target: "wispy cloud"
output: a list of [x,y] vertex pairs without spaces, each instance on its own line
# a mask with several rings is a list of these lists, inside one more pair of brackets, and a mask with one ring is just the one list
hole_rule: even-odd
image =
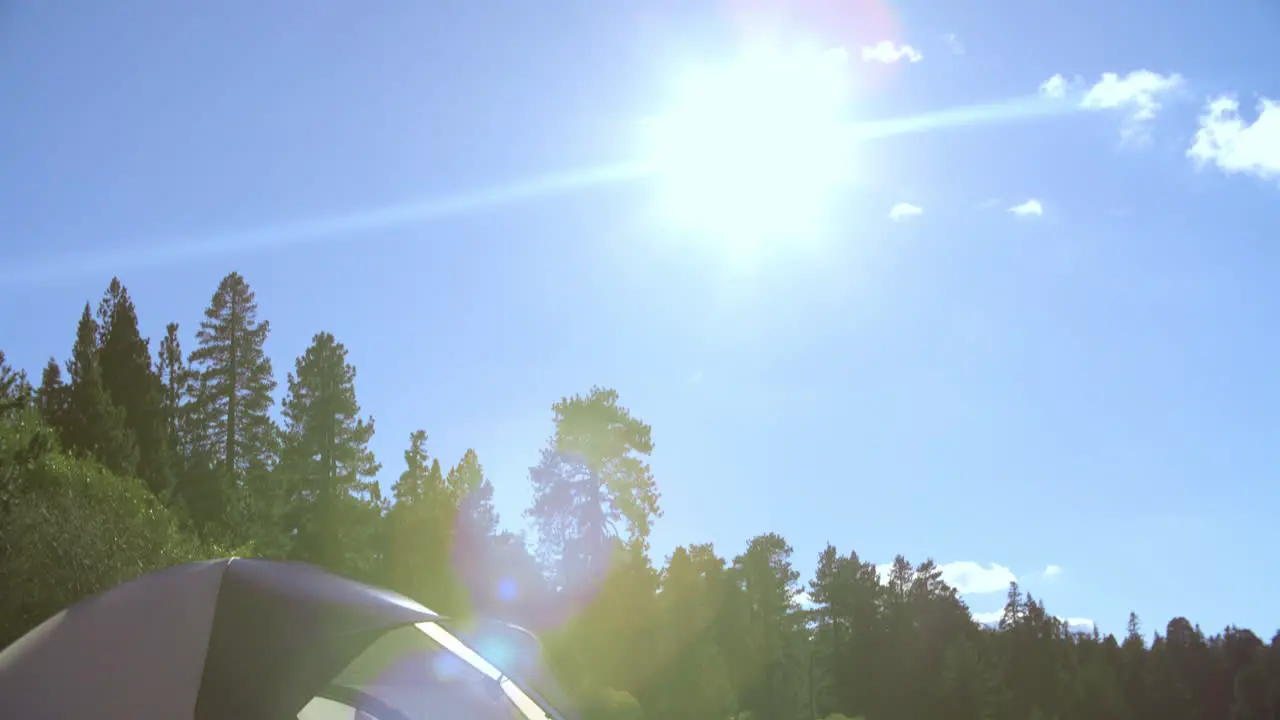
[[1211,163],[1224,173],[1240,173],[1265,178],[1280,176],[1280,102],[1262,97],[1257,104],[1257,118],[1250,125],[1241,117],[1239,102],[1233,95],[1223,95],[1209,101],[1199,119],[1199,128],[1186,155],[1201,166]]
[[[1017,580],[1016,575],[1007,567],[991,562],[985,567],[980,563],[969,561],[956,561],[939,565],[943,580],[962,594],[986,594],[1006,591],[1010,583]],[[877,572],[882,582],[887,580],[892,570],[892,564],[877,565]]]
[[1032,198],[1022,203],[1009,208],[1008,212],[1018,216],[1042,216],[1044,211],[1041,202],[1037,199]]
[[863,47],[861,51],[863,61],[891,64],[903,60],[913,63],[923,61],[923,55],[915,48],[906,44],[898,45],[891,41],[885,40],[872,45]]
[[942,36],[943,42],[952,53],[956,55],[962,55],[966,53],[966,47],[961,41],[955,33],[948,33]]
[[1063,569],[1059,566],[1055,564],[1048,564],[1042,572],[1043,577],[1048,578],[1054,578],[1062,575]]
[[[1122,75],[1112,72],[1103,73],[1098,81],[1079,94],[1079,108],[1086,110],[1119,110],[1127,113],[1121,129],[1122,141],[1142,144],[1149,139],[1149,126],[1162,108],[1165,99],[1186,87],[1183,77],[1176,73],[1167,74],[1141,69]],[[1070,80],[1061,74],[1056,74],[1040,85],[1039,92],[1043,97],[1054,100],[1061,100],[1075,94],[1075,89],[1085,83],[1078,77]]]
[[889,218],[894,221],[900,221],[923,214],[923,208],[906,202],[899,202],[892,206],[889,212]]

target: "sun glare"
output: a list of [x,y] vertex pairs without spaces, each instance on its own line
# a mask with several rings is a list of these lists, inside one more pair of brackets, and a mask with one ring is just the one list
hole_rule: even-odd
[[647,160],[657,182],[659,208],[665,219],[698,236],[728,242],[737,247],[814,238],[823,232],[835,192],[847,181],[852,165],[847,99],[847,59],[841,51],[785,51],[761,47],[723,66],[692,68],[680,78],[669,110],[646,121]]

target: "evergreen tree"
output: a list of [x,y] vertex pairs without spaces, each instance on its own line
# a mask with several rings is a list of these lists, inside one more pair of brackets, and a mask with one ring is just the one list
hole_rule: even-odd
[[645,459],[653,450],[650,427],[619,405],[616,391],[594,387],[587,395],[564,398],[553,406],[555,434],[540,463],[530,470],[535,502],[527,513],[536,526],[543,558],[555,566],[562,585],[570,587],[596,582],[602,577],[613,547],[612,538],[620,538],[623,531],[630,542],[645,543],[652,521],[661,515],[657,489]]
[[172,458],[164,407],[163,386],[152,368],[147,340],[141,337],[136,310],[127,290],[117,278],[113,278],[99,306],[100,327],[99,332],[100,347],[98,353],[104,387],[113,404],[123,411],[125,426],[135,439],[138,455],[137,473],[157,496],[166,497],[173,483]]
[[780,535],[769,533],[752,538],[745,552],[735,558],[729,580],[740,588],[747,607],[744,626],[745,652],[739,658],[735,685],[741,709],[751,712],[754,717],[798,717],[808,709],[809,703],[805,686],[808,665],[801,653],[804,640],[804,618],[795,604],[798,576],[791,563],[792,548]]
[[30,404],[33,398],[33,392],[24,371],[20,370],[15,370],[7,364],[4,353],[0,349],[0,412],[19,409]]
[[343,563],[344,537],[356,528],[343,520],[360,504],[369,505],[376,502],[376,483],[370,480],[380,467],[367,445],[374,434],[373,418],[362,419],[354,388],[355,368],[346,362],[347,350],[330,333],[322,332],[314,336],[311,346],[297,359],[295,371],[288,376],[288,395],[283,405],[286,426],[284,460],[288,469],[288,497],[297,512],[293,519],[297,532],[299,557],[336,566]]
[[104,386],[97,345],[99,328],[92,315],[90,305],[86,302],[78,325],[76,338],[67,367],[69,385],[67,406],[62,438],[67,448],[73,452],[95,458],[110,470],[126,475],[134,473],[138,457],[133,435],[125,423],[124,411],[113,404]]
[[497,533],[499,518],[493,502],[493,486],[485,476],[477,455],[473,449],[468,449],[458,464],[450,469],[444,481],[458,507],[458,532],[463,533],[480,541],[491,537]]
[[162,389],[162,407],[171,444],[181,454],[191,452],[185,413],[185,404],[192,395],[193,375],[182,352],[177,323],[169,323],[156,358],[156,366]]
[[264,482],[278,449],[278,432],[270,416],[276,384],[264,346],[269,330],[269,322],[257,320],[258,307],[253,292],[240,274],[233,272],[223,278],[206,309],[196,336],[198,346],[189,357],[193,380],[190,398],[191,442],[193,455],[208,462],[207,473],[196,473],[184,480],[183,492],[192,515],[208,526],[228,525],[229,516],[244,519],[250,481]]
[[735,707],[728,666],[715,631],[718,600],[725,590],[723,561],[707,546],[688,548],[681,546],[673,552],[661,574],[661,593],[658,599],[661,622],[652,646],[657,652],[658,683],[640,695],[647,710],[660,717],[694,720],[712,717],[728,717]]
[[66,425],[66,418],[68,402],[68,388],[63,384],[61,368],[56,359],[51,357],[42,372],[40,386],[36,392],[36,404],[44,420],[50,427],[61,431]]
[[409,448],[404,452],[405,468],[392,488],[395,503],[388,514],[391,545],[387,553],[387,576],[393,587],[420,600],[439,612],[456,613],[463,611],[461,590],[449,564],[452,524],[458,506],[448,491],[439,461],[429,455],[427,448],[428,437],[426,431],[418,430],[411,434]]
[[444,480],[445,487],[449,488],[453,500],[449,509],[453,512],[450,564],[468,596],[468,605],[485,608],[494,606],[499,600],[497,578],[489,571],[498,548],[499,518],[494,502],[494,487],[487,477],[475,451],[468,448],[459,463],[450,469]]

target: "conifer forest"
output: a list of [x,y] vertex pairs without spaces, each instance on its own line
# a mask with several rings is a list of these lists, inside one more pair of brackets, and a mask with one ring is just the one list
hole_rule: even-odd
[[[340,337],[321,331],[292,358],[269,357],[263,349],[272,327],[247,280],[233,271],[214,288],[198,328],[169,323],[162,338],[143,337],[138,314],[157,324],[164,309],[137,307],[118,278],[91,300],[43,369],[0,366],[0,647],[76,600],[148,571],[188,561],[235,555],[299,560],[402,593],[445,615],[499,617],[539,634],[553,673],[585,718],[807,720],[844,717],[883,720],[1260,720],[1280,717],[1280,636],[1265,628],[1201,628],[1193,618],[1140,618],[1132,613],[1127,627],[1081,633],[1013,583],[998,623],[978,623],[933,560],[898,556],[887,573],[853,547],[825,547],[812,577],[800,577],[788,539],[774,532],[744,539],[737,547],[714,547],[693,536],[663,559],[651,559],[649,530],[662,520],[661,481],[648,466],[657,434],[610,388],[585,384],[549,401],[549,441],[525,477],[534,498],[521,520],[529,535],[502,529],[482,456],[436,457],[427,427],[404,438],[403,457],[373,456],[374,410],[359,404],[359,378]],[[395,484],[374,481],[387,467]]]

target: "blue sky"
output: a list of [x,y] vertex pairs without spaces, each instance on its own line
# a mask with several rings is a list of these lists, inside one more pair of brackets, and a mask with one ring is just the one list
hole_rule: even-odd
[[[1280,559],[1270,551],[1280,453],[1280,348],[1274,287],[1280,287],[1280,109],[1256,124],[1258,97],[1280,97],[1270,50],[1280,11],[1265,0],[1229,0],[1201,10],[1147,0],[1069,3],[799,3],[777,37],[846,49],[854,120],[891,120],[977,106],[968,121],[864,141],[856,155],[858,183],[839,195],[829,242],[814,247],[777,243],[754,273],[735,268],[732,247],[679,234],[652,217],[653,184],[644,180],[571,184],[565,174],[633,159],[637,119],[660,109],[673,76],[686,63],[734,58],[743,21],[776,18],[769,2],[379,3],[117,3],[5,3],[0,9],[0,219],[6,252],[0,275],[0,341],[12,361],[32,371],[69,351],[79,310],[118,272],[137,300],[147,335],[180,321],[187,342],[220,276],[233,269],[247,276],[273,329],[268,349],[282,378],[316,331],[329,330],[349,347],[362,403],[377,418],[376,450],[393,480],[410,431],[422,426],[443,463],[474,445],[494,482],[505,521],[516,527],[527,496],[527,469],[551,431],[549,405],[563,395],[606,384],[655,429],[654,467],[666,510],[651,539],[659,556],[687,541],[710,541],[731,557],[756,532],[782,532],[806,576],[827,540],[881,563],[894,556],[982,565],[961,583],[975,612],[998,610],[1011,575],[1063,616],[1091,618],[1119,633],[1131,608],[1154,630],[1179,613],[1212,630],[1234,621],[1270,636],[1280,595]],[[1056,111],[997,122],[1002,101],[1055,103]],[[914,48],[890,64],[862,54],[882,41]],[[1206,106],[1235,93],[1243,125]],[[1042,212],[1018,215],[1008,209],[1034,199]]]

